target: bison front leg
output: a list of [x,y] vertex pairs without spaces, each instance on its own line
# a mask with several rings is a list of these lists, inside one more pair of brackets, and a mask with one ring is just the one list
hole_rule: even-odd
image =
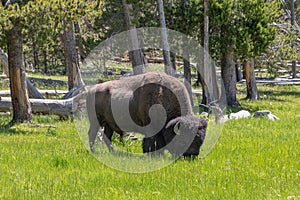
[[155,151],[155,139],[152,137],[145,137],[144,136],[142,145],[143,149],[143,153],[149,153]]
[[106,125],[104,128],[104,138],[103,136],[104,141],[107,146],[109,150],[109,151],[114,152],[115,152],[115,151],[112,144],[111,140],[112,140],[113,131],[109,125]]
[[155,149],[158,155],[162,155],[164,150],[164,148],[166,144],[163,136],[161,132],[159,133],[155,136]]
[[143,152],[146,153],[154,153],[156,155],[162,155],[164,150],[163,148],[166,144],[163,137],[161,133],[158,133],[158,134],[152,137],[145,137],[143,140]]

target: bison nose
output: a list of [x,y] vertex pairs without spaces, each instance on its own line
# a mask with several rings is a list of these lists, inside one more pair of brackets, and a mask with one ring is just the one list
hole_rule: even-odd
[[192,151],[188,151],[183,154],[184,157],[188,158],[192,158],[193,157],[194,158],[198,156],[200,152],[200,150],[194,150]]
[[184,154],[183,157],[184,155],[184,159],[190,160],[194,160],[198,155],[199,154],[195,155],[197,154],[193,155],[195,154]]

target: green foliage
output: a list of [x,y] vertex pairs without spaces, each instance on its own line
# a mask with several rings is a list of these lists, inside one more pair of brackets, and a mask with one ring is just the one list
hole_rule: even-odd
[[[88,152],[77,135],[74,123],[69,120],[61,122],[57,116],[34,116],[33,123],[43,124],[42,127],[19,125],[11,129],[2,128],[11,118],[7,115],[0,115],[0,199],[298,199],[300,195],[299,169],[300,135],[298,124],[300,123],[299,112],[300,103],[299,94],[299,87],[280,86],[276,87],[265,86],[261,88],[262,100],[257,101],[239,100],[243,105],[252,112],[258,109],[269,109],[281,119],[277,121],[269,121],[265,119],[244,119],[226,122],[223,128],[222,134],[215,147],[207,157],[190,161],[181,159],[163,169],[149,173],[141,174],[130,174],[112,169],[99,162],[92,156]],[[46,127],[50,124],[55,127]]]
[[[22,5],[14,3],[6,9],[0,5],[0,45],[3,49],[5,45],[4,29],[11,27],[11,20],[15,18],[21,19],[22,30],[24,35],[24,43],[25,59],[30,63],[34,64],[38,61],[35,67],[37,71],[42,71],[45,60],[51,73],[64,73],[63,50],[60,44],[60,35],[62,31],[62,20],[75,20],[80,26],[80,33],[77,32],[77,36],[80,36],[86,56],[96,46],[101,42],[110,37],[125,30],[124,15],[123,8],[119,0],[92,0],[84,2],[78,0],[74,1],[52,0],[48,1],[38,0],[33,1],[22,1]],[[276,37],[278,31],[272,24],[278,17],[280,13],[279,8],[280,0],[266,2],[262,0],[241,1],[229,0],[214,0],[209,2],[210,32],[210,52],[216,60],[219,60],[221,53],[228,50],[228,45],[233,48],[237,59],[249,58],[258,56],[265,52]],[[203,1],[197,0],[169,0],[164,2],[165,10],[165,16],[168,28],[179,31],[192,37],[196,40],[201,41],[203,26]],[[138,27],[146,27],[159,26],[159,21],[157,7],[157,2],[148,0],[142,1],[135,1],[128,1],[133,7],[131,13],[134,19],[132,23]],[[296,13],[299,12],[299,3],[295,3]],[[37,52],[37,61],[34,57],[35,52]],[[295,20],[299,20],[298,14]]]
[[266,2],[262,0],[244,1],[237,1],[231,0],[221,1],[215,0],[217,1],[211,1],[210,6],[210,25],[213,33],[211,43],[212,49],[217,50],[217,55],[227,52],[230,46],[237,53],[236,57],[249,58],[257,56],[264,52],[276,34],[276,29],[271,25],[279,16],[279,1]]
[[[1,15],[0,16],[0,37],[0,46],[6,46],[4,34],[6,30],[12,27],[13,23],[17,18],[20,23],[18,26],[22,30],[24,41],[24,49],[25,59],[30,63],[34,64],[36,69],[40,68],[44,65],[55,70],[51,70],[62,73],[64,72],[63,54],[60,43],[60,35],[63,31],[62,20],[68,20],[79,21],[83,19],[87,20],[92,19],[101,14],[101,9],[102,1],[98,0],[81,1],[77,0],[74,1],[56,0],[47,1],[39,0],[33,1],[18,1],[10,4],[5,10],[3,6],[0,6]],[[63,70],[56,68],[61,66]]]
[[280,69],[284,68],[288,69],[291,68],[284,64],[288,60],[296,60],[300,57],[300,53],[297,49],[297,43],[295,43],[296,39],[300,36],[294,31],[292,31],[288,29],[284,32],[278,28],[278,30],[279,34],[276,34],[276,36],[273,42],[271,43],[266,52],[261,55],[257,61],[257,64],[259,68],[269,69],[268,70],[268,72],[272,75],[276,75],[277,71]]
[[103,4],[101,8],[101,15],[97,15],[96,17],[82,18],[79,22],[81,28],[81,32],[82,42],[85,47],[86,55],[102,41],[116,34],[126,30],[124,20],[123,8],[120,1],[111,0],[113,1],[103,1]]
[[246,1],[250,3],[240,4],[243,15],[240,20],[238,35],[238,46],[239,54],[244,57],[249,58],[253,58],[259,55],[266,50],[270,43],[274,40],[277,33],[277,29],[271,24],[277,20],[280,15],[280,12],[278,12],[279,5],[277,1],[272,1],[274,2],[267,3],[261,0],[255,1]]
[[[184,1],[180,0],[171,0],[173,1],[168,1],[164,2],[164,6],[165,16],[167,28],[178,31],[187,35],[194,38],[195,40],[199,40],[199,35],[202,29],[203,25],[203,3],[202,1],[194,0],[188,0]],[[158,15],[156,18],[158,19]],[[159,24],[156,25],[159,26]]]

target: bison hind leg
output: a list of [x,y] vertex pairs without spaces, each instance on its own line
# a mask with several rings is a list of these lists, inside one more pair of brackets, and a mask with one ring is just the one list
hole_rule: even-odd
[[98,123],[99,122],[94,122],[96,123],[91,123],[88,133],[89,139],[89,143],[91,152],[94,152],[94,145],[96,137],[100,127]]
[[115,152],[114,148],[112,144],[112,139],[113,131],[111,127],[109,125],[105,125],[104,130],[104,138],[103,136],[104,141],[107,146],[109,150],[109,151],[114,152]]

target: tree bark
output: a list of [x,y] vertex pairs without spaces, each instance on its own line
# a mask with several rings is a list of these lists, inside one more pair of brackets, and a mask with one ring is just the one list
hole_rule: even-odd
[[132,10],[132,5],[126,3],[126,0],[122,0],[122,4],[124,11],[125,23],[128,31],[128,35],[130,47],[129,52],[129,57],[132,63],[133,71],[134,74],[141,74],[144,72],[144,68],[146,68],[146,61],[143,53],[139,46],[138,36],[137,33],[136,26],[131,24],[132,18],[131,20],[130,10]]
[[18,22],[15,22],[14,27],[6,32],[8,52],[9,75],[10,79],[10,86],[12,102],[13,112],[13,118],[11,122],[12,124],[16,122],[23,122],[30,121],[32,117],[31,110],[27,88],[26,80],[26,76],[24,63],[24,59],[22,43],[22,37],[21,30],[18,29]]
[[[202,77],[200,77],[200,81],[202,88],[203,95],[202,100],[202,104],[207,105],[212,101],[212,96],[210,93],[207,81],[210,75],[207,72],[209,68],[209,64],[208,60],[207,55],[209,51],[209,26],[208,7],[208,0],[204,0],[203,3],[204,13],[204,17],[203,36],[203,68]],[[206,81],[205,79],[206,76]]]
[[[209,52],[209,24],[208,7],[208,0],[204,0],[204,32],[203,47],[205,52]],[[204,54],[205,56],[205,53]]]
[[236,76],[234,58],[234,53],[229,47],[229,51],[225,53],[223,53],[221,60],[221,74],[224,85],[226,96],[227,101],[227,105],[230,107],[236,106],[240,106],[239,102],[237,101],[236,94]]
[[8,61],[8,56],[0,47],[0,68],[1,66],[3,70],[3,74],[5,74],[8,78],[9,76]]
[[202,67],[200,73],[202,74],[198,75],[198,80],[200,81],[202,88],[203,96],[202,100],[202,104],[207,105],[216,100],[218,100],[219,96],[219,91],[217,82],[216,71],[215,66],[210,57],[209,52],[209,18],[208,14],[209,8],[208,0],[204,0],[204,17],[203,38],[203,52],[201,52],[203,55],[203,69]]
[[293,60],[292,63],[292,78],[297,78],[297,74],[296,65],[296,60]]
[[176,53],[172,52],[170,52],[171,63],[173,71],[175,72],[174,75],[176,74]]
[[189,56],[185,58],[184,59],[184,81],[185,87],[186,87],[190,97],[191,104],[192,106],[194,105],[193,100],[192,90],[191,81],[191,70],[190,65]]
[[[176,53],[171,51],[170,52],[170,56],[172,68],[174,72],[174,75],[176,75]],[[172,26],[174,24],[174,20],[172,15],[170,14],[168,19],[169,25],[170,26]],[[172,10],[173,8],[173,2],[172,0],[168,2],[169,10]]]
[[163,49],[163,53],[165,68],[165,72],[170,75],[174,77],[175,73],[172,68],[172,65],[170,55],[170,49],[168,39],[167,29],[166,24],[165,18],[163,1],[161,0],[157,0],[159,13],[159,18],[160,24],[161,30],[160,28],[161,40]]
[[245,76],[246,80],[247,92],[247,99],[254,100],[258,100],[259,98],[258,90],[257,87],[255,78],[254,67],[254,59],[251,59],[251,62],[247,60],[244,61]]
[[69,90],[70,90],[75,87],[79,88],[80,87],[84,85],[83,81],[81,77],[79,66],[79,61],[76,46],[76,42],[74,30],[74,23],[71,21],[64,21],[63,24],[64,32],[62,36],[62,41],[64,49],[64,54],[66,66],[66,69],[68,77],[68,86]]
[[[290,0],[291,10],[291,28],[293,31],[295,24],[295,11],[294,4],[294,0]],[[297,77],[296,66],[296,62],[294,59],[292,62],[292,78],[296,78]],[[292,46],[293,48],[293,43]]]
[[33,38],[32,44],[33,58],[33,66],[36,71],[38,65],[39,65],[38,50],[37,46],[35,41],[34,41],[35,39]]
[[43,57],[44,69],[44,73],[47,74],[48,74],[48,65],[47,58],[47,54],[46,50],[43,50],[42,53],[43,53]]
[[238,82],[242,80],[242,73],[240,68],[240,64],[238,63],[236,63],[235,66],[236,70],[236,74],[237,82]]
[[79,23],[77,22],[75,22],[75,32],[77,33],[78,37],[75,39],[77,39],[78,49],[78,55],[80,59],[81,63],[83,63],[86,56],[85,53],[85,46],[84,46],[82,37],[81,32],[81,28]]

